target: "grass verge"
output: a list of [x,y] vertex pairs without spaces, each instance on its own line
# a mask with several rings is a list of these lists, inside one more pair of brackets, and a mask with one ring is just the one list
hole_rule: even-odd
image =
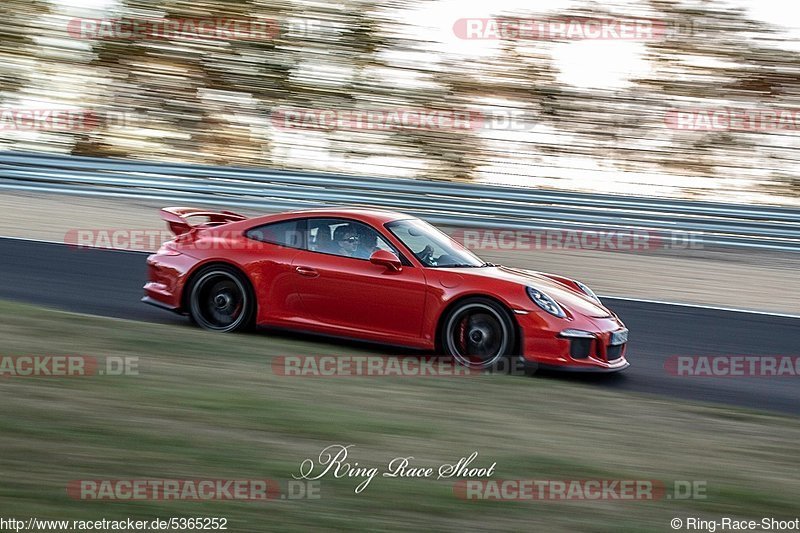
[[[790,417],[613,392],[559,380],[505,376],[418,378],[305,378],[275,376],[269,363],[278,355],[371,354],[370,347],[319,342],[272,334],[216,335],[189,327],[150,324],[75,315],[0,301],[0,355],[47,354],[139,357],[139,374],[124,376],[0,378],[0,517],[82,520],[108,518],[226,517],[229,531],[335,529],[406,530],[466,530],[629,531],[668,530],[671,517],[793,518],[797,508],[800,426]],[[497,464],[494,479],[611,479],[663,481],[669,489],[676,480],[702,481],[707,487],[706,499],[642,501],[465,501],[454,496],[453,480],[375,478],[366,490],[355,495],[356,479],[321,479],[319,500],[229,501],[82,501],[67,497],[66,484],[76,479],[290,479],[305,458],[317,458],[322,448],[332,444],[351,445],[350,460],[384,470],[390,458],[413,455],[417,465],[438,466],[477,451],[480,465]]]

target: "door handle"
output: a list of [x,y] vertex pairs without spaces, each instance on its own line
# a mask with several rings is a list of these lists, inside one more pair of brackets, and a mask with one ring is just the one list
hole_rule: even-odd
[[316,277],[320,274],[314,269],[309,267],[299,266],[294,269],[300,275],[308,277]]

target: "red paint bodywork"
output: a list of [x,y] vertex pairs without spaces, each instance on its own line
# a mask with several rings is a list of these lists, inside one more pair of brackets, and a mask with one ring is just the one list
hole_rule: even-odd
[[[571,280],[555,275],[498,266],[477,268],[426,268],[383,224],[396,220],[414,218],[400,213],[367,209],[315,209],[270,215],[238,221],[197,226],[168,243],[147,259],[149,280],[144,289],[149,302],[179,312],[184,312],[183,290],[191,276],[199,267],[212,263],[227,263],[240,269],[251,283],[257,299],[256,324],[367,340],[428,350],[436,350],[436,336],[440,318],[452,303],[469,296],[488,296],[502,303],[515,319],[521,339],[520,354],[526,362],[577,370],[614,371],[628,367],[624,345],[622,356],[610,362],[605,358],[611,332],[623,330],[624,326],[615,314],[582,292]],[[244,235],[247,230],[272,222],[309,217],[343,218],[367,223],[404,254],[410,265],[396,272],[365,260],[315,252],[252,240]],[[595,335],[589,358],[573,359],[570,355],[570,341],[558,335],[566,329],[587,331]],[[550,315],[535,304],[526,293],[526,285],[533,285],[555,299],[567,313],[566,319]],[[315,278],[297,273],[296,267],[309,267],[320,273]],[[166,212],[174,215],[176,207]]]

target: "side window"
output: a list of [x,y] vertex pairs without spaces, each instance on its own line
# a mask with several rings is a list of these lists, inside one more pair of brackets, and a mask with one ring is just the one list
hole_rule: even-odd
[[287,221],[268,224],[249,229],[245,234],[248,238],[268,243],[294,248],[305,248],[305,219],[295,219]]
[[308,219],[308,250],[348,257],[363,259],[368,259],[374,251],[381,249],[397,253],[391,245],[384,240],[376,230],[362,223],[344,219]]

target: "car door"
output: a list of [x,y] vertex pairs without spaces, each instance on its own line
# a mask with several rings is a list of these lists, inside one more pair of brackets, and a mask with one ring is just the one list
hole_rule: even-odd
[[[308,219],[309,233],[307,250],[301,251],[293,259],[295,285],[302,306],[307,317],[322,326],[346,335],[377,338],[384,341],[404,343],[407,339],[418,340],[421,335],[426,293],[426,282],[422,269],[406,265],[398,272],[370,263],[368,258],[375,249],[385,249],[398,253],[376,230],[362,223],[346,219]],[[336,238],[343,236],[350,240],[354,234],[360,237],[354,250],[343,251],[342,246],[353,248],[351,243],[343,245]]]
[[305,246],[305,219],[290,219],[266,224],[249,229],[245,233],[249,243],[245,251],[249,256],[250,274],[259,304],[258,309],[258,323],[284,324],[292,321],[303,312],[296,289],[292,262],[294,258]]

